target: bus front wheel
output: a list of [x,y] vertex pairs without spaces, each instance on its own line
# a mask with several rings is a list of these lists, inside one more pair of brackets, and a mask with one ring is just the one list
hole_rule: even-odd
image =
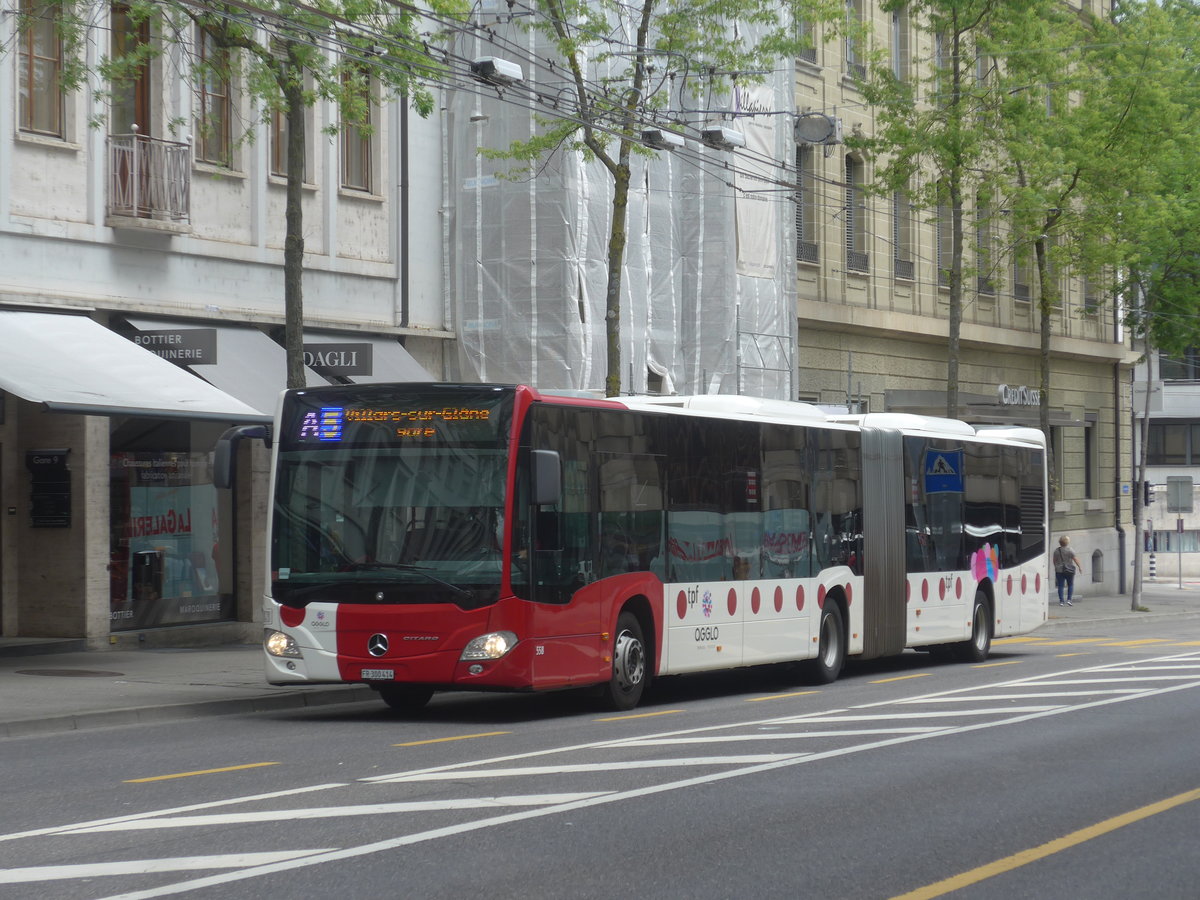
[[806,680],[812,683],[821,684],[832,683],[838,678],[845,662],[846,654],[845,634],[840,606],[830,600],[822,609],[819,627],[818,653],[815,659],[808,660],[801,665]]
[[621,612],[618,618],[613,645],[611,680],[603,688],[603,699],[606,705],[615,710],[626,710],[634,708],[641,700],[648,678],[647,656],[643,633],[639,620],[631,612]]

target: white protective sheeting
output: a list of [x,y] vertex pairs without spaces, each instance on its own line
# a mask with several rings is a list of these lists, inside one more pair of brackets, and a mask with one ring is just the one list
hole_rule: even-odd
[[145,415],[234,422],[263,422],[270,417],[97,323],[86,316],[9,310],[0,311],[0,331],[7,347],[0,369],[0,388],[54,411],[99,415]]
[[[768,162],[793,160],[790,74],[782,70],[764,85],[724,98],[729,125],[748,134],[748,147],[736,152],[714,150],[690,141],[686,148],[649,159],[633,156],[621,298],[621,385],[623,393],[644,393],[651,373],[672,393],[746,393],[787,400],[793,395],[795,328],[794,216],[791,191],[779,184],[788,170]],[[451,220],[447,260],[463,378],[491,382],[526,382],[544,389],[603,390],[606,373],[607,246],[612,219],[612,177],[599,162],[587,163],[578,152],[563,149],[535,164],[530,175],[506,177],[518,163],[481,157],[480,148],[500,149],[532,135],[548,108],[521,106],[525,88],[506,89],[503,102],[487,87],[451,92],[446,125]],[[532,64],[552,52],[535,34],[493,19],[485,22],[498,43],[472,38],[464,54],[501,57],[519,62],[544,96],[566,88],[565,69]],[[713,117],[707,111],[683,116],[694,126]],[[607,74],[593,65],[589,75],[595,85]],[[525,59],[514,59],[515,46],[524,47]]]

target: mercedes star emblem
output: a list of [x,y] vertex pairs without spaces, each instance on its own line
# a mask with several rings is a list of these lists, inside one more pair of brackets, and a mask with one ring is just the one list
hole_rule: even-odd
[[385,634],[374,634],[369,638],[367,647],[368,651],[372,656],[377,657],[385,655],[388,649],[388,640]]

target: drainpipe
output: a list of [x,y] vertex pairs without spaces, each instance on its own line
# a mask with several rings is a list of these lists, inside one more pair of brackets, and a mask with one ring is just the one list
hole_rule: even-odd
[[[1120,470],[1122,466],[1120,459],[1121,444],[1120,431],[1121,368],[1119,363],[1113,363],[1114,429],[1114,476],[1115,500],[1114,527],[1117,535],[1118,549],[1118,594],[1124,595],[1127,590],[1127,567],[1126,563],[1127,549],[1126,544],[1127,536],[1121,524],[1122,501],[1121,496],[1121,479]],[[1139,523],[1133,523],[1133,533],[1136,537],[1139,533]],[[1131,489],[1137,489],[1138,485],[1131,482]],[[1131,422],[1135,421],[1131,404]],[[1133,434],[1131,430],[1131,447]]]
[[410,323],[409,227],[409,165],[408,152],[409,148],[408,103],[407,94],[400,97],[400,127],[399,131],[400,149],[400,170],[399,174],[400,186],[400,273],[401,306],[400,325],[406,329]]

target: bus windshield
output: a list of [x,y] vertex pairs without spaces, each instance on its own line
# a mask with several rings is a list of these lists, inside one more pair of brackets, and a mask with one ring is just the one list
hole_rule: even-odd
[[503,512],[513,394],[507,390],[398,385],[383,393],[377,384],[368,392],[354,386],[291,392],[285,398],[278,439],[271,565],[274,600],[298,606],[312,601],[405,603],[452,602],[465,607],[495,602],[499,595]]

